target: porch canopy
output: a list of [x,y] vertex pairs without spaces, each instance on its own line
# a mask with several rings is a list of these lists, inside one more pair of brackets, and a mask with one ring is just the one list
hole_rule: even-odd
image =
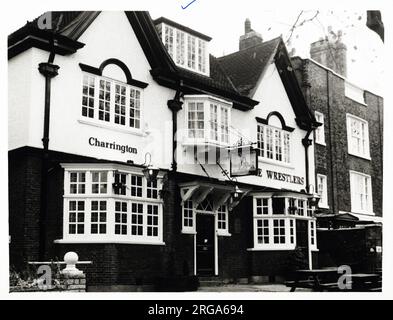
[[224,205],[228,205],[228,210],[232,210],[241,200],[241,199],[252,190],[249,188],[240,188],[241,193],[238,199],[234,201],[231,196],[235,189],[234,185],[227,182],[221,184],[219,183],[207,182],[196,180],[179,184],[181,198],[182,200],[182,205],[185,201],[192,200],[197,207],[200,204],[208,197],[212,200],[212,211],[216,211],[220,206]]
[[315,214],[315,215],[319,223],[319,226],[323,228],[334,229],[342,227],[354,227],[360,222],[358,217],[355,216],[349,213],[339,213],[323,212],[319,212]]

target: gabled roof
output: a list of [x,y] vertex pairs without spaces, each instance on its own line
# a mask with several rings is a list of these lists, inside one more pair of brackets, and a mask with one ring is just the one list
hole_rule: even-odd
[[238,91],[238,92],[251,98],[253,97],[266,68],[271,63],[275,63],[291,104],[296,115],[296,120],[299,127],[303,129],[308,130],[319,125],[314,116],[308,107],[298,82],[287,51],[284,43],[281,37],[279,37],[231,54],[218,58],[220,64]]
[[233,101],[233,107],[242,110],[249,110],[259,103],[259,102],[239,93],[235,87],[222,69],[216,58],[211,55],[209,60],[210,66],[210,76],[202,75],[177,66],[173,62],[157,33],[155,25],[148,12],[140,11],[127,11],[126,13],[129,20],[149,62],[152,68],[151,73],[154,79],[162,85],[181,90],[185,93],[205,93],[217,95]]
[[51,29],[41,29],[38,27],[39,17],[30,22],[28,22],[22,27],[8,36],[8,60],[22,52],[33,47],[39,48],[48,51],[54,51],[55,54],[65,55],[74,53],[85,45],[77,41],[80,36],[88,27],[94,19],[98,16],[99,12],[93,11],[53,11],[51,14]]
[[240,93],[249,96],[257,85],[262,73],[275,52],[280,41],[280,38],[275,38],[252,47],[218,58],[220,64]]

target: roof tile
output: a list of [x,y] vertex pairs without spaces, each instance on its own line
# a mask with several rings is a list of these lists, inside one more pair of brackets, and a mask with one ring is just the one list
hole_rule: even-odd
[[262,73],[282,38],[280,37],[264,42],[255,46],[218,58],[219,63],[234,85],[240,94],[249,96],[256,85]]

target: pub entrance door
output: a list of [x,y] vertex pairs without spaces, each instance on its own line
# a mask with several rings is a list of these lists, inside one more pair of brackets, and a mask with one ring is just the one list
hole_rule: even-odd
[[211,276],[215,274],[215,216],[212,214],[197,214],[196,217],[196,267],[197,275],[204,276]]

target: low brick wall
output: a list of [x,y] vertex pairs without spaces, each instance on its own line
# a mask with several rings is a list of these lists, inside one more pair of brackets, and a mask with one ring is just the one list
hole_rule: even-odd
[[31,284],[31,287],[27,284],[14,286],[10,286],[10,292],[86,292],[86,276],[83,272],[82,274],[62,274],[56,275],[52,281],[52,286],[48,287],[44,284],[40,286],[38,284],[38,280],[36,284]]
[[62,279],[59,279],[61,288],[62,288],[62,291],[81,292],[86,292],[86,274],[74,275],[63,274],[65,275],[61,275]]

